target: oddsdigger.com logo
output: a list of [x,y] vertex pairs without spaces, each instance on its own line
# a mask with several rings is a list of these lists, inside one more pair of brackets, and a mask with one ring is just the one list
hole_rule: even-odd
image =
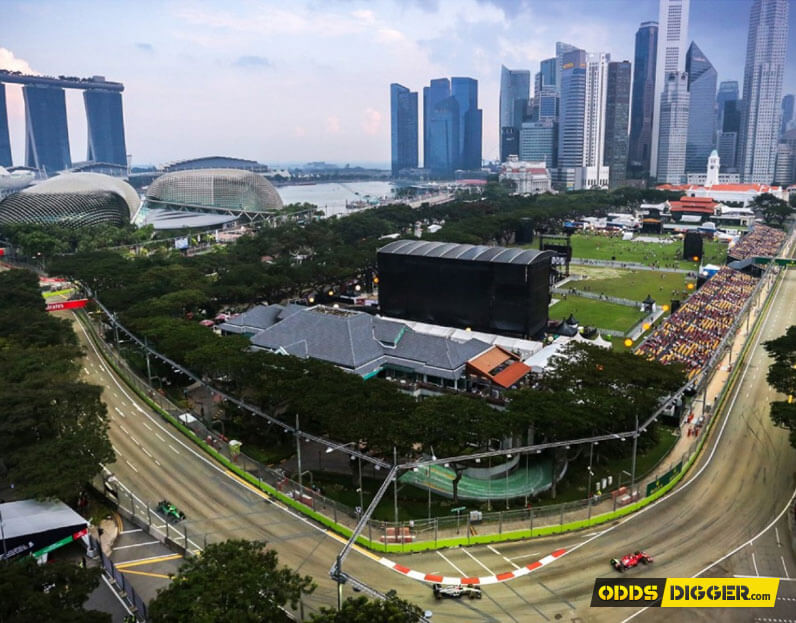
[[663,578],[629,579],[597,578],[595,582],[591,603],[592,607],[749,607],[771,607],[775,605],[779,582],[779,578]]

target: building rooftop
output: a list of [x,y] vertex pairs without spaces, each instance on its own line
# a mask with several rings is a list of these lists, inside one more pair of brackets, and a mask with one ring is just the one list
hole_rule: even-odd
[[466,260],[477,262],[505,263],[520,265],[527,265],[554,257],[554,252],[514,248],[508,248],[492,246],[437,242],[418,240],[397,240],[386,245],[377,251],[381,254],[406,255],[429,257],[438,257],[447,259]]

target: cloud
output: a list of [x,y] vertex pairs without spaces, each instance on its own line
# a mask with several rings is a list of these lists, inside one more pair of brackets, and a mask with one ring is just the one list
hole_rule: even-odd
[[364,114],[364,118],[361,125],[365,133],[370,135],[374,135],[378,134],[381,128],[382,114],[376,110],[370,107],[365,109]]
[[307,132],[305,128],[304,127],[299,125],[300,126],[295,126],[294,131],[294,135],[297,137],[302,137],[306,136]]
[[41,72],[34,71],[30,66],[28,62],[23,59],[17,58],[12,51],[4,47],[0,47],[0,68],[10,71],[19,71],[26,74],[38,74]]
[[325,130],[327,134],[339,134],[341,131],[341,125],[339,117],[333,115],[329,115],[326,120]]
[[143,42],[137,42],[134,44],[136,48],[142,51],[150,53],[154,52],[154,48],[151,43]]
[[239,57],[234,61],[233,65],[243,68],[265,68],[271,66],[271,62],[266,57],[254,55],[244,55]]

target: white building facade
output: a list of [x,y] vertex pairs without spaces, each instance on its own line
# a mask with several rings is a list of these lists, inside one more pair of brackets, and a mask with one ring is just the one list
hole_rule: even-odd
[[659,183],[680,184],[685,176],[686,149],[688,133],[690,95],[688,89],[688,75],[684,72],[671,72],[666,75],[666,82],[659,110],[660,131],[658,144],[657,177]]

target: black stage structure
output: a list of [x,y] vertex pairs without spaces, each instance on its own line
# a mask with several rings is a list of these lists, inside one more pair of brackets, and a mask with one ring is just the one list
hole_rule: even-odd
[[525,337],[535,336],[546,327],[550,299],[549,282],[554,252],[523,249],[413,240],[397,240],[379,249],[377,256],[379,280],[379,304],[382,315],[480,331]]

